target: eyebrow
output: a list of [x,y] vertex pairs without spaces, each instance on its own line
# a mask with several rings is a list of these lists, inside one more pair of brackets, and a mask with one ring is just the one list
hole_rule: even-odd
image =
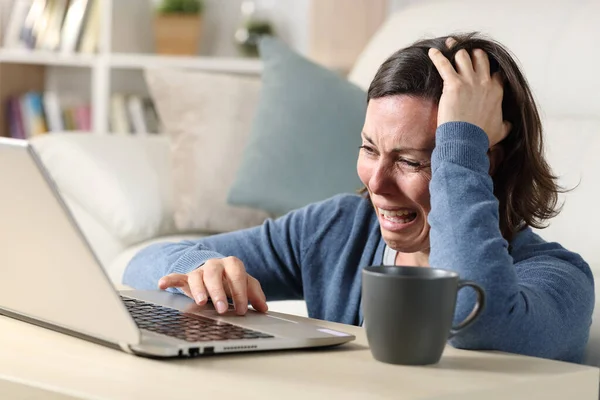
[[[411,151],[425,153],[431,153],[433,150],[433,148],[418,148],[405,147],[401,148],[395,148],[390,152],[404,152]],[[366,141],[367,141],[374,146],[375,146],[375,144],[373,140],[364,132],[362,132],[362,135]]]

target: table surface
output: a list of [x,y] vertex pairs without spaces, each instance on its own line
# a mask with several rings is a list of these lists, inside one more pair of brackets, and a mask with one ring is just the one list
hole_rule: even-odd
[[363,328],[313,320],[320,325],[354,334],[358,338],[350,343],[334,348],[219,355],[205,358],[157,360],[138,357],[6,317],[0,317],[0,398],[23,399],[176,399],[255,398],[269,398],[390,399],[528,399],[533,398],[556,399],[598,399],[599,372],[597,368],[496,352],[464,351],[447,346],[439,365],[412,367],[383,364],[372,358]]

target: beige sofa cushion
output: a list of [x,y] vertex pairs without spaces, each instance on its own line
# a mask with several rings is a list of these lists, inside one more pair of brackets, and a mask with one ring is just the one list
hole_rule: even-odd
[[[544,120],[545,145],[547,160],[554,172],[559,178],[559,182],[564,188],[572,190],[559,196],[560,202],[564,205],[560,214],[550,221],[549,227],[539,232],[545,239],[558,242],[569,249],[580,253],[590,265],[596,276],[600,276],[600,250],[596,233],[600,222],[600,216],[595,210],[600,194],[600,188],[598,184],[598,177],[600,173],[600,160],[597,155],[600,150],[600,118],[593,118],[551,117]],[[600,285],[597,285],[598,292],[600,296]]]
[[260,79],[255,77],[161,69],[146,70],[145,76],[166,133],[170,136],[174,201],[174,220],[179,232],[222,232],[242,229],[260,224],[268,217],[267,213],[246,207],[229,206],[226,202],[227,194],[237,171],[255,110],[260,88]]
[[[37,136],[32,139],[32,144],[64,197],[70,201],[69,205],[77,204],[76,217],[83,226],[84,233],[88,234],[87,225],[78,217],[86,213],[102,230],[101,237],[92,244],[95,250],[103,253],[103,262],[112,257],[120,245],[124,247],[173,231],[170,177],[166,176],[165,171],[169,155],[165,138],[154,136],[142,138],[132,136],[96,135],[73,132]],[[107,249],[104,243],[99,243],[110,237],[110,244]]]
[[[597,156],[600,151],[600,118],[551,117],[544,120],[545,138],[545,145],[548,161],[564,187],[573,190],[560,196],[560,201],[564,206],[562,212],[555,218],[551,220],[548,228],[537,232],[547,240],[558,242],[570,250],[580,253],[589,264],[596,279],[596,300],[600,299],[600,285],[597,280],[600,275],[600,246],[598,246],[597,231],[600,221],[600,215],[595,211],[600,193],[600,188],[597,183],[600,175],[600,161]],[[600,366],[600,325],[596,322],[600,320],[600,308],[597,301],[586,354],[585,364]]]

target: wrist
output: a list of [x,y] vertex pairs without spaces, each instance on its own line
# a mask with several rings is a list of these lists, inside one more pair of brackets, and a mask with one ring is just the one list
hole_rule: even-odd
[[432,155],[432,169],[433,173],[444,162],[448,162],[460,165],[475,170],[488,173],[489,167],[489,160],[487,156],[487,152],[489,148],[489,140],[487,135],[482,129],[475,125],[467,122],[456,121],[442,124],[437,128],[436,135],[436,143],[434,151]]
[[171,269],[171,273],[177,273],[186,274],[200,267],[205,264],[208,260],[218,258],[224,258],[224,256],[216,252],[207,250],[198,250],[194,249],[185,253],[173,264]]
[[485,131],[475,124],[463,121],[453,121],[449,122],[446,122],[438,126],[436,133],[436,145],[455,141],[464,141],[469,145],[487,150],[489,147],[489,139]]

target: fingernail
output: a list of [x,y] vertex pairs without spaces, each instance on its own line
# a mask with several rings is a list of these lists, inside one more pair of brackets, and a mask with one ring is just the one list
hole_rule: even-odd
[[216,305],[217,310],[219,313],[223,313],[227,311],[227,307],[226,303],[222,301],[218,301]]
[[200,293],[196,295],[196,301],[197,303],[201,303],[206,300],[206,296],[202,293]]

